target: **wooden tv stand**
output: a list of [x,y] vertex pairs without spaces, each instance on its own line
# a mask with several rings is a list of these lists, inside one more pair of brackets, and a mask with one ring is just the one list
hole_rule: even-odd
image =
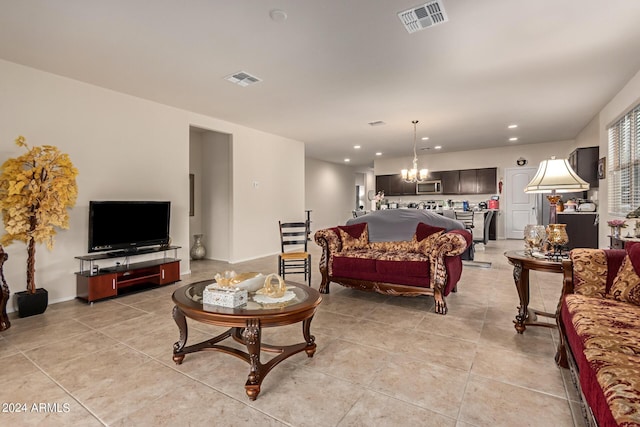
[[[178,246],[165,247],[143,248],[135,252],[114,252],[74,257],[80,260],[80,271],[76,273],[77,283],[77,297],[88,302],[114,297],[135,290],[160,286],[175,282],[180,280],[180,261],[177,257]],[[133,263],[129,263],[129,257],[162,252],[163,258]],[[94,262],[99,260],[125,258],[123,263],[117,262],[115,266],[98,269]],[[167,257],[167,251],[173,251],[173,257]]]

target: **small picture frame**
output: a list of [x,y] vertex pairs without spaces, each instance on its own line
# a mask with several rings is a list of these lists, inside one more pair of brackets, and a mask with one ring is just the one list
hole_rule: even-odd
[[598,169],[597,167],[598,175],[598,179],[605,179],[606,175],[606,157],[603,157],[598,160]]

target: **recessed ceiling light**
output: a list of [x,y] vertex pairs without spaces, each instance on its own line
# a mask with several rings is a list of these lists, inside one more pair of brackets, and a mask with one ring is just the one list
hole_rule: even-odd
[[429,137],[423,137],[420,139],[424,141],[429,140]]
[[434,149],[438,150],[442,148],[442,146],[437,145],[439,146],[434,146]]
[[376,152],[375,155],[377,156],[381,156],[382,154],[382,152]]
[[349,158],[345,158],[344,161],[345,162],[350,162],[350,159]]
[[519,139],[516,137],[513,137],[509,138],[509,141],[516,141]]
[[518,125],[516,124],[510,124],[512,125],[508,125],[509,130],[510,129],[514,129],[518,127]]
[[359,149],[362,147],[359,145],[354,145],[353,149],[354,148],[355,149]]

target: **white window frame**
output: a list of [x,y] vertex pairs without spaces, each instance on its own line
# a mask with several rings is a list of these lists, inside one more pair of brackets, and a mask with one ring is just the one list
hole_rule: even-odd
[[640,103],[626,113],[608,128],[608,148],[607,170],[608,192],[608,211],[611,216],[623,216],[640,207]]

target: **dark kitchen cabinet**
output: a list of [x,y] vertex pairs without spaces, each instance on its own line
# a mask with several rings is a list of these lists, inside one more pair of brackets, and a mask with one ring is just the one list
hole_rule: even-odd
[[598,172],[599,147],[585,147],[583,148],[578,148],[570,154],[568,160],[570,165],[577,174],[584,180],[589,183],[591,188],[598,188],[599,185]]
[[494,194],[496,190],[497,174],[497,168],[483,168],[479,169],[473,169],[449,171],[444,171],[440,172],[441,176],[443,190],[443,194]]
[[380,175],[376,176],[376,190],[384,192],[385,196],[393,196],[416,195],[416,184],[403,181],[400,174],[394,174],[392,175]]
[[482,169],[477,169],[477,194],[495,194],[497,185],[497,168],[484,168]]
[[390,195],[390,183],[389,181],[390,175],[380,175],[376,176],[376,191],[377,193],[381,191],[386,195]]
[[597,213],[557,213],[557,222],[561,224],[566,224],[566,230],[569,240],[567,247],[570,250],[576,248],[598,248],[598,232]]
[[459,194],[460,175],[458,169],[453,171],[441,171],[442,193],[446,195],[449,194]]
[[459,170],[459,194],[477,194],[477,170],[473,169],[468,170]]
[[390,195],[416,195],[416,183],[411,183],[405,182],[400,174],[396,174],[394,175],[390,175],[389,183],[390,183]]
[[429,170],[427,180],[441,180],[442,175],[441,177],[442,172],[438,171],[434,172],[430,171]]

